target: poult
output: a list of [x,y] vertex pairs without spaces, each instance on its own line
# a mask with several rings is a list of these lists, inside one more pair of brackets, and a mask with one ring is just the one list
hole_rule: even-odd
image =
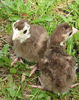
[[67,91],[69,91],[67,90],[71,87],[73,80],[74,82],[75,74],[75,67],[76,63],[73,57],[66,54],[66,51],[65,51],[63,43],[74,34],[77,32],[77,29],[76,29],[72,27],[68,24],[67,23],[63,23],[59,25],[58,25],[56,29],[54,31],[51,37],[50,44],[50,48],[46,51],[45,56],[41,60],[38,65],[41,73],[40,78],[41,86],[31,86],[34,87],[41,88],[46,90],[49,91],[57,93],[63,93]]
[[[28,61],[37,63],[44,55],[45,52],[47,48],[47,46],[49,39],[47,32],[44,28],[45,27],[43,27],[39,25],[33,24],[35,25],[30,24],[27,20],[21,19],[23,20],[19,20],[15,22],[14,22],[12,27],[13,29],[13,34],[12,39],[14,47],[14,50],[18,58],[21,58],[19,57],[23,58]],[[36,69],[37,69],[36,64],[34,68],[35,69],[31,72],[31,76]],[[13,64],[16,62],[12,63]],[[16,59],[15,61],[17,61]]]

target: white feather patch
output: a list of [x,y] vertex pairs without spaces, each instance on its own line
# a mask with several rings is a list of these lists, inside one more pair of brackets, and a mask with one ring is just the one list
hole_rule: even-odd
[[[17,22],[13,23],[13,27],[12,25],[13,31],[13,35],[12,40],[14,41],[15,40],[19,40],[20,42],[21,43],[22,43],[27,39],[31,37],[31,34],[29,33],[30,31],[30,25],[29,24],[25,22],[25,26],[22,30],[18,30],[17,27],[15,30],[14,24]],[[23,33],[26,29],[27,31],[24,35]]]

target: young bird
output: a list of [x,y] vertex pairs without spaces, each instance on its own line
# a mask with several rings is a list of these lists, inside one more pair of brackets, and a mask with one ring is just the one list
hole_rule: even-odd
[[[14,22],[12,27],[13,29],[13,34],[12,39],[14,47],[14,50],[18,58],[19,57],[23,58],[28,61],[37,63],[44,55],[45,51],[46,51],[49,39],[47,32],[42,26],[34,24],[35,25],[30,24],[27,20],[21,19],[23,20],[19,20],[15,22]],[[35,71],[37,69],[36,65],[33,71]],[[16,59],[14,63],[11,63],[13,64],[17,61]],[[33,74],[32,72],[31,74]]]
[[77,32],[77,29],[76,29],[72,27],[68,24],[67,23],[63,23],[59,25],[58,25],[56,29],[54,31],[51,37],[50,43],[50,47],[47,50],[44,56],[41,60],[38,65],[41,73],[40,76],[40,78],[41,86],[31,86],[33,87],[42,88],[40,89],[45,89],[45,90],[57,93],[63,93],[67,91],[69,91],[67,90],[71,87],[73,80],[74,82],[75,74],[75,67],[76,63],[73,57],[69,55],[67,55],[65,49],[63,45],[64,42],[74,34]]

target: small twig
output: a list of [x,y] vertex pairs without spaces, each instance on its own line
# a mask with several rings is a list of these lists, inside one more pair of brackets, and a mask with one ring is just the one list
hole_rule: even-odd
[[30,80],[32,81],[38,78],[38,76],[37,76],[33,78]]
[[0,38],[0,39],[6,43],[7,43],[5,39],[4,38]]
[[5,77],[1,82],[3,82],[7,80],[8,78],[9,77]]
[[70,15],[73,11],[72,9],[70,13],[66,15],[66,17],[70,16]]
[[5,28],[1,30],[0,33],[4,31],[5,29]]

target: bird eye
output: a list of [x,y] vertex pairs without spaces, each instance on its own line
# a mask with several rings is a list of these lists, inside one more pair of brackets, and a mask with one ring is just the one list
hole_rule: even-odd
[[27,31],[26,29],[23,33],[25,34]]
[[72,33],[71,31],[69,34],[69,37]]

